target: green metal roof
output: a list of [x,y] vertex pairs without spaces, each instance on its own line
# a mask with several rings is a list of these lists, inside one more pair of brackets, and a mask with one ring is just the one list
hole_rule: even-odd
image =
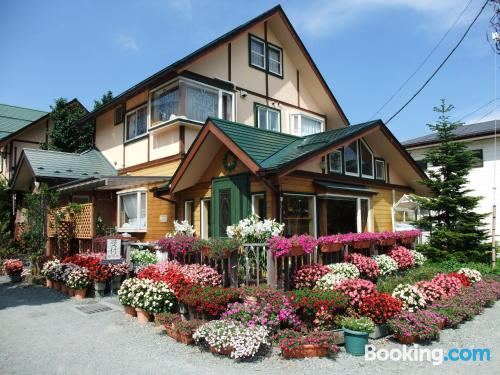
[[300,158],[306,157],[310,154],[344,140],[353,137],[358,133],[382,122],[379,120],[371,121],[302,137],[271,131],[261,129],[243,124],[223,120],[215,118],[208,119],[213,123],[237,145],[243,151],[249,156],[263,169],[276,169],[284,166]]
[[26,159],[34,173],[34,177],[58,178],[63,179],[72,179],[72,180],[92,177],[109,176],[114,176],[118,174],[115,169],[100,152],[94,149],[78,154],[36,149],[25,149],[23,151]]
[[48,112],[26,108],[3,104],[0,104],[0,141],[8,137],[12,134],[24,128],[47,114]]

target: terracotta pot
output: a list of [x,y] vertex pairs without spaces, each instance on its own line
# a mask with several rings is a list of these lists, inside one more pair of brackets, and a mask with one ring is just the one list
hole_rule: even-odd
[[443,330],[445,327],[445,320],[442,320],[442,321],[438,323],[438,326],[440,330]]
[[282,353],[283,357],[288,359],[295,358],[321,357],[326,357],[328,353],[328,347],[324,345],[305,344],[294,348],[288,348],[282,349]]
[[74,295],[76,299],[81,300],[85,298],[86,294],[86,288],[81,289],[75,290],[74,291]]
[[201,253],[202,257],[210,257],[211,253],[211,248],[209,247],[204,247],[201,249]]
[[366,249],[370,248],[371,244],[371,242],[370,240],[366,240],[364,241],[356,241],[352,244],[354,249]]
[[177,329],[174,328],[172,324],[165,324],[164,326],[167,335],[177,341],[179,341],[179,334],[177,330]]
[[60,291],[64,293],[68,294],[68,289],[66,285],[67,284],[61,283],[60,284]]
[[388,239],[383,239],[379,240],[380,247],[381,246],[387,247],[389,246],[393,246],[395,244],[396,240],[395,238],[390,238]]
[[305,254],[303,247],[298,245],[296,246],[292,246],[291,250],[290,248],[289,256],[301,256]]
[[416,335],[408,336],[402,336],[398,334],[395,334],[394,337],[399,343],[407,345],[412,344],[418,341],[419,339],[420,338]]
[[54,287],[53,282],[53,281],[48,278],[46,278],[46,287],[48,288],[52,288]]
[[323,244],[320,249],[322,253],[328,253],[337,252],[341,251],[341,250],[343,246],[341,243],[332,243],[328,244]]
[[231,255],[232,252],[228,250],[224,250],[222,253],[222,258],[224,259],[228,259]]
[[235,350],[232,347],[226,348],[217,349],[216,347],[210,346],[210,351],[214,354],[216,354],[226,356],[230,356],[230,354]]
[[61,290],[61,283],[58,281],[53,281],[53,288],[56,290]]
[[136,309],[138,321],[141,324],[145,324],[149,322],[151,317],[149,313],[143,309],[137,308]]
[[71,288],[67,287],[68,295],[72,297],[76,296],[75,295],[75,290]]
[[192,345],[194,342],[194,338],[193,340],[192,334],[182,334],[179,332],[177,332],[178,335],[176,340],[186,345]]
[[124,312],[126,317],[128,317],[132,318],[137,316],[137,313],[135,308],[133,307],[124,305]]
[[411,244],[415,242],[416,238],[417,237],[404,237],[406,238],[401,238],[401,243],[404,244]]

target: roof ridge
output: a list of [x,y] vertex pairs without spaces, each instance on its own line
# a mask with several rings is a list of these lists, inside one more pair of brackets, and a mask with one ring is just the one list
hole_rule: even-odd
[[280,136],[289,137],[287,138],[301,139],[305,137],[298,136],[291,134],[279,132],[274,131],[265,129],[258,128],[258,127],[245,124],[238,122],[227,120],[220,119],[215,117],[210,117],[210,115],[207,119],[207,121],[218,122],[223,122],[237,125],[238,126],[244,127],[248,129],[249,128],[257,131],[269,133],[267,134],[275,134]]
[[34,111],[48,113],[50,112],[47,111],[36,109],[25,107],[18,106],[9,104],[1,103],[0,104],[0,105],[4,106],[8,106],[9,107],[22,109]]

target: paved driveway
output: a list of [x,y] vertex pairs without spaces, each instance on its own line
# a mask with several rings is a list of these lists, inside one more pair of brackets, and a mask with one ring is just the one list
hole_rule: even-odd
[[[447,330],[442,333],[441,341],[433,344],[428,348],[479,347],[488,347],[492,349],[492,357],[490,362],[446,362],[438,366],[429,363],[381,361],[370,362],[341,353],[336,360],[328,359],[282,360],[276,351],[250,362],[238,363],[226,358],[216,357],[197,348],[178,344],[163,334],[159,328],[153,326],[141,327],[134,320],[126,320],[116,301],[110,298],[103,300],[109,310],[88,315],[77,310],[78,306],[89,306],[97,301],[89,300],[79,302],[68,298],[57,292],[36,285],[6,283],[6,278],[0,278],[0,375],[23,374],[71,375],[100,374],[110,375],[123,374],[200,374],[204,375],[217,374],[338,374],[441,374],[465,375],[500,374],[500,302],[472,321],[463,325],[457,330]],[[387,340],[380,340],[374,343],[379,348],[396,348],[400,346]]]

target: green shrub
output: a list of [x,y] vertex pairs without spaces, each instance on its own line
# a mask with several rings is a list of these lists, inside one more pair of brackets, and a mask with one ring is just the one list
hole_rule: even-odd
[[380,292],[387,293],[391,294],[392,292],[398,284],[413,284],[416,282],[426,280],[430,280],[438,273],[443,272],[441,268],[435,264],[431,263],[427,263],[422,266],[417,268],[412,269],[403,274],[392,276],[387,276],[379,278],[377,285],[377,290]]

